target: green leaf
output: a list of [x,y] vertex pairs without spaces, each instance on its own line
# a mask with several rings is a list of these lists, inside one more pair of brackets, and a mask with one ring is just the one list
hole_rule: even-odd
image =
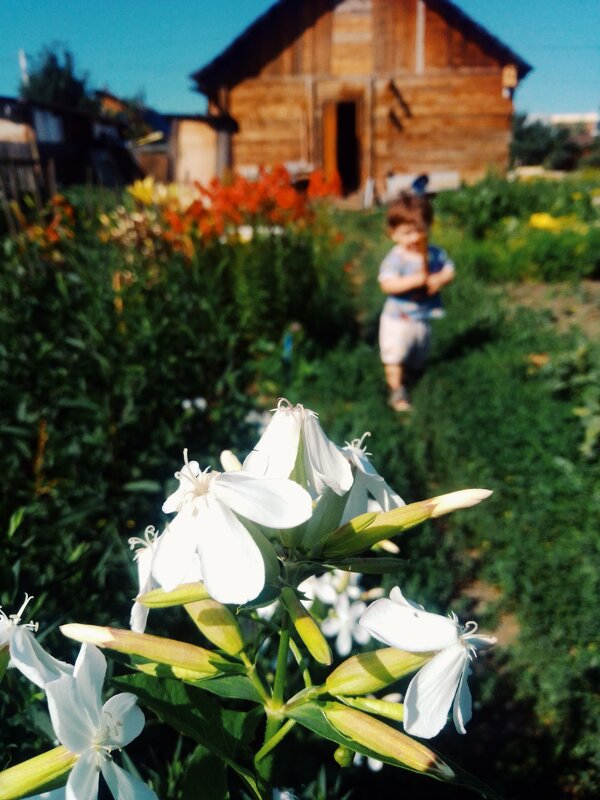
[[162,491],[162,486],[159,482],[150,480],[140,480],[129,482],[122,487],[126,491],[137,493],[157,493]]
[[12,514],[9,521],[9,525],[7,533],[7,538],[11,539],[21,524],[25,513],[25,507],[20,507]]
[[250,680],[246,676],[236,675],[216,678],[208,680],[190,682],[191,684],[211,693],[226,698],[248,700],[262,705],[262,699]]
[[261,800],[262,796],[258,780],[251,770],[238,762],[241,747],[246,735],[244,725],[254,723],[253,717],[249,723],[245,720],[249,715],[244,712],[224,711],[213,697],[199,688],[169,679],[158,679],[138,674],[114,679],[113,684],[137,695],[141,703],[155,713],[159,719],[180,733],[191,738],[219,758],[228,766],[235,770],[257,799]]
[[213,754],[205,747],[198,745],[188,762],[182,787],[182,800],[196,800],[200,797],[204,800],[226,800],[229,796],[226,778],[226,765],[221,759]]
[[370,558],[358,558],[332,559],[328,559],[324,566],[344,571],[361,573],[366,574],[381,574],[394,573],[406,565],[406,560],[392,557]]
[[7,668],[10,658],[10,654],[8,645],[0,648],[0,683],[3,678]]

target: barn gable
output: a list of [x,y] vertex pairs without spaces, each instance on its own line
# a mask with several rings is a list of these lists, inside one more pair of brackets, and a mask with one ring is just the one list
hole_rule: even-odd
[[199,90],[208,96],[210,113],[230,114],[240,127],[231,142],[231,165],[238,170],[255,169],[261,164],[283,163],[323,168],[329,175],[337,170],[348,193],[372,178],[380,184],[390,172],[447,171],[467,180],[479,176],[491,166],[503,170],[507,165],[513,89],[532,67],[449,0],[279,0],[215,59],[192,76]]
[[[245,80],[259,75],[296,74],[356,74],[412,68],[414,60],[410,30],[415,27],[418,3],[399,0],[279,0],[239,35],[219,56],[191,76],[200,91],[210,97],[217,88],[230,88]],[[428,60],[431,66],[484,66],[490,63],[515,64],[520,80],[531,70],[531,66],[513,51],[449,0],[425,0],[425,31],[430,30]],[[339,51],[349,51],[345,54],[346,69],[341,68]],[[337,21],[334,31],[334,11],[339,20],[345,18],[345,23]],[[435,47],[441,40],[444,46],[440,51]],[[406,46],[397,47],[400,40]]]

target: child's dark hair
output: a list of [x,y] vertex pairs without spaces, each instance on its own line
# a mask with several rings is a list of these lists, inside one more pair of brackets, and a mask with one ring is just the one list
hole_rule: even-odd
[[433,209],[428,196],[403,193],[393,205],[388,209],[387,218],[387,227],[392,230],[401,225],[409,224],[424,229],[432,224],[433,218]]

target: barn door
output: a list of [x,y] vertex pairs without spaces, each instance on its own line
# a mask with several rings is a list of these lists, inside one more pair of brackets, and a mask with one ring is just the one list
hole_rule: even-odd
[[338,173],[337,156],[337,103],[334,101],[329,101],[323,104],[322,125],[323,147],[323,170],[327,179],[331,179]]
[[359,104],[357,100],[345,100],[341,101],[329,101],[323,104],[322,122],[323,140],[323,169],[327,178],[332,178],[336,173],[340,177],[343,193],[348,194],[357,190],[360,185],[360,146],[359,123]]

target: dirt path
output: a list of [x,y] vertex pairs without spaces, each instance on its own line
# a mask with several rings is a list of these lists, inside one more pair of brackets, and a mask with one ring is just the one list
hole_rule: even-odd
[[584,280],[575,285],[570,283],[552,284],[518,284],[506,286],[506,292],[513,303],[530,308],[551,310],[557,329],[564,332],[573,326],[578,326],[589,339],[600,339],[600,281]]

